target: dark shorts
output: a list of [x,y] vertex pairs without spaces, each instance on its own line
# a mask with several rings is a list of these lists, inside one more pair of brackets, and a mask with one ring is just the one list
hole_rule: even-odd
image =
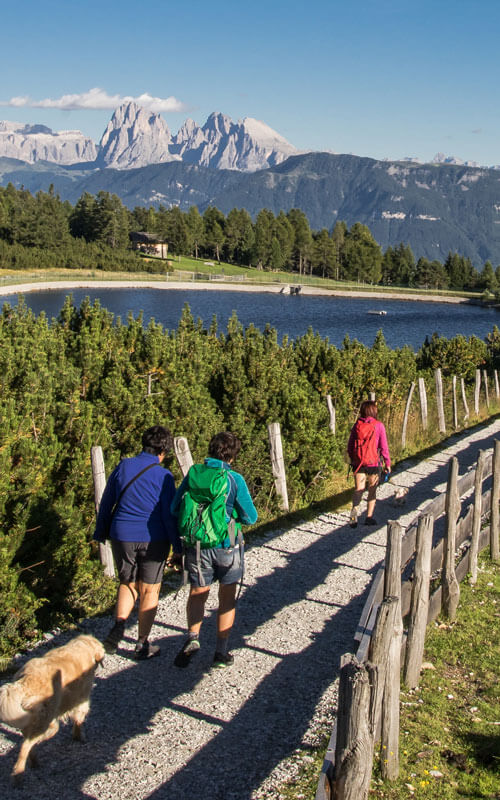
[[380,476],[381,470],[382,469],[378,466],[362,466],[357,472],[356,474],[375,475],[375,474]]
[[[217,579],[221,585],[227,585],[237,583],[241,580],[244,568],[244,547],[237,544],[232,548],[209,548],[200,550],[200,562],[198,566],[195,548],[187,548],[185,556],[185,568],[188,572],[190,585],[197,587],[209,586]],[[203,579],[200,578],[200,572]]]
[[164,541],[146,542],[133,542],[112,540],[111,543],[120,583],[134,583],[138,581],[148,584],[161,583],[166,558],[170,548],[169,543]]

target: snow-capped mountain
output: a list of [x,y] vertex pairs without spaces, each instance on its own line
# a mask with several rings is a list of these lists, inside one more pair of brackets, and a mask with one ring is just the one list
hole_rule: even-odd
[[66,131],[54,132],[49,128],[43,125],[34,125],[12,122],[0,122],[0,156],[17,159],[30,163],[42,160],[63,165],[68,165],[72,163],[94,161],[97,155],[97,148],[92,140],[79,131]]
[[165,120],[158,114],[149,112],[134,102],[128,102],[115,110],[98,146],[78,131],[54,132],[42,125],[22,125],[10,122],[0,122],[0,156],[18,159],[31,163],[42,160],[64,165],[80,162],[96,162],[96,166],[128,169],[166,162],[177,161],[219,169],[228,169],[250,172],[276,165],[298,152],[287,140],[263,122],[250,118],[235,122],[222,113],[212,113],[201,128],[191,119],[187,119],[176,134],[172,135]]

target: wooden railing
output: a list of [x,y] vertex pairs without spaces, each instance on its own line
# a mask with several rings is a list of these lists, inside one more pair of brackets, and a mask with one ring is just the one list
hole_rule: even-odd
[[[450,458],[446,491],[429,503],[404,533],[398,522],[388,523],[385,566],[376,573],[354,638],[358,641],[357,655],[347,654],[341,659],[337,722],[332,733],[317,788],[316,799],[363,800],[368,797],[375,744],[379,742],[385,757],[380,762],[382,776],[393,781],[399,774],[399,694],[401,667],[405,684],[411,688],[417,687],[422,663],[426,626],[442,612],[453,621],[461,595],[459,584],[469,572],[471,583],[477,580],[477,554],[489,544],[492,559],[499,561],[500,442],[495,441],[493,453],[479,452],[476,468],[459,479],[457,457]],[[434,522],[444,516],[444,531],[434,537]],[[484,483],[492,475],[492,488],[484,491]],[[489,513],[490,525],[481,528],[482,521]]]

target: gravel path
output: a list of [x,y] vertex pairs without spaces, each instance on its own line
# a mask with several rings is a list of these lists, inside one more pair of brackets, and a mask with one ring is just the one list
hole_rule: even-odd
[[[88,741],[83,745],[71,743],[68,726],[39,748],[41,768],[27,771],[23,790],[9,790],[8,797],[27,797],[31,800],[90,798],[97,800],[184,800],[194,794],[214,800],[257,800],[280,797],[279,786],[312,757],[307,753],[332,722],[336,705],[339,658],[345,652],[353,650],[353,636],[373,574],[385,553],[385,522],[394,517],[407,526],[419,508],[444,488],[449,456],[458,455],[461,475],[475,462],[478,449],[491,447],[500,430],[499,419],[470,433],[450,437],[446,449],[424,462],[408,461],[399,465],[390,482],[381,488],[376,513],[380,528],[348,527],[348,511],[321,514],[313,522],[304,522],[287,531],[276,530],[251,543],[247,551],[245,584],[231,641],[236,663],[230,669],[209,671],[214,648],[216,596],[211,597],[202,635],[201,653],[186,671],[175,668],[171,662],[184,637],[186,589],[162,599],[152,636],[162,647],[161,657],[137,664],[132,658],[136,626],[131,622],[124,645],[116,656],[108,656],[98,672],[86,729]],[[19,734],[3,726],[0,731],[0,785],[6,787],[19,742]],[[102,618],[86,622],[85,631],[103,638],[111,621]],[[410,488],[404,508],[396,508],[392,498],[398,485]],[[48,646],[68,640],[68,635],[48,636]]]

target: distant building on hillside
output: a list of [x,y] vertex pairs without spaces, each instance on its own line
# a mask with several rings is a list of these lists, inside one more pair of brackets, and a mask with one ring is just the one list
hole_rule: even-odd
[[168,255],[168,243],[156,234],[140,231],[138,232],[131,232],[129,235],[131,241],[135,249],[150,255],[155,255],[166,259]]

